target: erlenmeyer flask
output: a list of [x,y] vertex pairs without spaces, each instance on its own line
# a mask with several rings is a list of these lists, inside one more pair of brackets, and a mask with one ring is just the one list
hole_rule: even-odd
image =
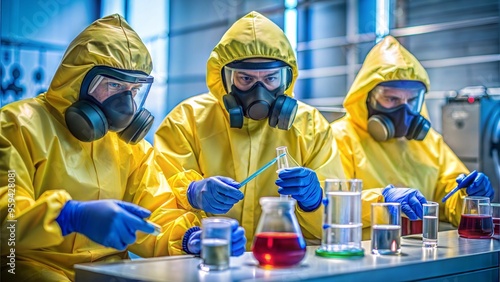
[[[281,146],[276,148],[277,155],[278,159],[277,160],[277,164],[278,168],[277,172],[278,174],[280,170],[287,168],[295,167],[299,167],[300,166],[289,154],[286,146]],[[282,199],[291,199],[291,196],[287,195],[280,195],[281,200]]]
[[267,268],[273,268],[288,267],[297,265],[304,259],[306,252],[306,244],[301,232],[299,224],[294,212],[296,201],[295,199],[281,199],[277,197],[262,197],[260,201],[262,212],[257,228],[252,248],[253,255],[262,267]]

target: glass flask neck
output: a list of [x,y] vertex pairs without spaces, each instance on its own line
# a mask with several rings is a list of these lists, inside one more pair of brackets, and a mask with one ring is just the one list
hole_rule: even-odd
[[287,168],[298,167],[300,166],[293,158],[288,152],[287,148],[286,146],[276,147],[277,157],[278,157],[277,161],[278,169],[279,170]]
[[290,199],[286,199],[274,197],[264,197],[260,199],[260,203],[263,211],[281,210],[286,211],[293,210],[296,204],[296,200],[291,198]]

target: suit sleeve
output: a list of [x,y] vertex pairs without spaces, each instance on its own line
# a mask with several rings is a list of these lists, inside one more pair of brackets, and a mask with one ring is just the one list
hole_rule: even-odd
[[[163,231],[157,236],[142,233],[138,233],[138,237],[136,243],[130,246],[129,250],[140,256],[147,257],[174,255],[185,254],[182,249],[182,240],[185,232],[190,228],[194,226],[201,226],[201,219],[206,216],[202,211],[189,211],[179,206],[175,196],[167,180],[162,171],[154,159],[154,151],[150,146],[146,146],[146,153],[143,157],[137,170],[131,176],[129,180],[128,198],[132,202],[148,209],[152,212],[149,220],[161,226]],[[142,153],[138,152],[135,154],[139,155]]]
[[17,122],[17,118],[12,112],[2,111],[0,115],[0,196],[0,214],[2,222],[1,243],[2,255],[14,248],[18,251],[43,248],[58,245],[64,241],[59,224],[55,221],[64,205],[72,197],[61,187],[53,187],[41,195],[35,200],[35,192],[33,184],[36,172],[30,152],[36,149],[33,135],[28,128],[21,128]]

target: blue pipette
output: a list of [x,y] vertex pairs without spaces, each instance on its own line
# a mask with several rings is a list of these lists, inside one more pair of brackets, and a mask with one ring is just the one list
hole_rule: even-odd
[[247,178],[241,182],[237,188],[243,187],[245,185],[250,181],[267,169],[271,166],[280,158],[286,155],[283,153],[278,156],[279,157],[274,158],[269,162],[255,172]]
[[476,170],[475,170],[472,172],[462,180],[460,184],[458,185],[447,194],[442,200],[443,203],[450,197],[459,190],[465,187],[468,187],[473,182],[477,175],[478,174]]

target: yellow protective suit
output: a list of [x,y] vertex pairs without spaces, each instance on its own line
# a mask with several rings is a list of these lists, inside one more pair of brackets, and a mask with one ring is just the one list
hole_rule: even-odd
[[[177,254],[182,254],[182,236],[191,225],[200,225],[200,214],[179,209],[165,178],[154,161],[152,146],[144,140],[135,145],[126,144],[113,132],[109,132],[102,138],[93,142],[82,142],[75,138],[66,127],[64,112],[78,97],[80,86],[85,75],[93,66],[100,65],[111,66],[118,69],[137,70],[150,73],[152,64],[148,51],[138,36],[120,16],[114,15],[97,20],[76,37],[67,50],[47,92],[36,97],[7,105],[0,110],[0,205],[2,225],[1,237],[2,281],[47,280],[61,281],[74,280],[73,264],[98,261],[112,261],[128,257],[126,252],[101,246],[81,234],[73,233],[63,237],[56,219],[67,200],[87,201],[102,199],[116,199],[134,203],[151,210],[152,214],[149,219],[163,227],[163,233],[156,237],[139,232],[136,244],[130,246],[129,250],[139,255],[148,257]],[[10,271],[9,262],[14,262],[14,274]],[[14,254],[16,259],[8,258]]]
[[[269,127],[267,119],[258,121],[245,118],[242,129],[230,127],[229,115],[223,103],[223,95],[227,94],[224,88],[221,73],[224,66],[232,61],[250,58],[265,58],[281,60],[290,65],[293,71],[293,82],[286,91],[286,95],[293,96],[293,86],[299,73],[292,47],[281,29],[269,20],[258,13],[251,12],[234,23],[222,38],[211,54],[207,64],[207,84],[210,92],[190,98],[182,102],[169,113],[155,134],[154,148],[159,152],[158,161],[166,176],[171,176],[169,182],[181,206],[187,209],[193,210],[186,197],[187,187],[191,181],[214,176],[226,176],[240,182],[276,156],[276,147],[287,146],[289,154],[301,165],[314,170],[317,174],[319,179],[343,177],[340,159],[329,124],[319,111],[299,101],[297,114],[291,130],[283,130]],[[241,189],[245,196],[225,216],[237,219],[245,230],[247,239],[247,251],[250,249],[261,213],[259,198],[266,196],[279,196],[275,183],[277,177],[276,166],[265,171]],[[311,212],[305,212],[297,207],[296,214],[304,236],[309,243],[319,244],[322,233],[322,220],[323,206]],[[170,172],[175,170],[179,171],[175,175]]]
[[[441,199],[453,188],[458,184],[454,181],[459,174],[470,172],[445,143],[441,135],[431,128],[423,141],[409,140],[402,138],[393,138],[383,142],[377,142],[367,131],[368,112],[366,102],[368,94],[376,85],[384,81],[395,80],[417,80],[423,82],[429,90],[430,85],[427,73],[415,57],[410,53],[393,37],[387,36],[369,52],[359,72],[344,101],[346,116],[332,123],[332,129],[340,151],[343,167],[347,178],[357,178],[363,180],[362,206],[363,238],[367,240],[370,236],[370,207],[372,202],[385,202],[381,192],[388,184],[392,184],[396,187],[406,187],[419,189],[427,200],[435,201],[440,203],[440,219],[458,225],[461,213],[462,199],[466,194],[461,190],[441,205]],[[429,120],[425,103],[421,114]]]

